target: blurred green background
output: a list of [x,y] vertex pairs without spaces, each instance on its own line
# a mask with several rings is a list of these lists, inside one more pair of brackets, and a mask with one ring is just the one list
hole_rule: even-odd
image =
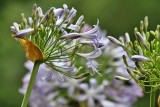
[[[85,17],[85,21],[90,24],[96,24],[98,18],[100,20],[100,24],[101,28],[107,30],[107,34],[118,37],[124,35],[125,32],[130,32],[128,33],[133,34],[134,27],[139,26],[139,22],[146,16],[148,16],[150,24],[150,29],[154,29],[158,23],[160,25],[160,10],[159,8],[160,0],[4,0],[0,2],[0,75],[0,107],[20,107],[23,96],[17,92],[19,88],[22,84],[22,78],[26,72],[25,68],[23,66],[25,59],[25,54],[21,45],[17,42],[11,36],[10,26],[11,26],[13,22],[20,22],[21,14],[23,11],[28,17],[31,13],[33,4],[37,2],[37,5],[42,7],[43,11],[45,11],[51,7],[62,7],[63,3],[68,4],[69,8],[74,7],[77,9],[77,17],[83,14]],[[149,98],[146,94],[144,98],[139,99],[135,107],[149,107]]]

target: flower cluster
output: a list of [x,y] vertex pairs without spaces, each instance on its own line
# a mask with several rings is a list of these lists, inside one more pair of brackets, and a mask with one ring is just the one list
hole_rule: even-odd
[[[92,29],[84,31],[81,30],[85,22],[83,21],[84,17],[83,15],[79,17],[77,21],[75,22],[76,11],[73,7],[70,11],[65,3],[63,6],[63,8],[59,8],[51,7],[47,12],[43,13],[42,9],[35,4],[32,11],[32,16],[28,18],[27,19],[23,13],[22,16],[22,22],[19,24],[15,22],[11,28],[13,34],[12,36],[22,44],[26,53],[26,58],[34,62],[37,61],[41,61],[41,62],[46,64],[46,66],[51,67],[54,71],[59,72],[67,76],[74,78],[81,78],[89,74],[93,74],[96,72],[100,74],[97,69],[98,69],[98,64],[96,63],[95,58],[99,57],[101,54],[101,47],[103,47],[103,44],[99,42],[100,35],[98,35],[99,28],[98,27],[99,21],[97,21],[97,23]],[[77,66],[78,64],[76,63],[82,62],[80,61],[86,62],[86,67],[87,67],[92,70],[88,72],[78,73],[79,75],[76,74],[76,72],[81,72],[85,65],[81,65]],[[83,48],[88,48],[87,50],[81,49]]]
[[146,89],[150,88],[149,92],[156,91],[154,90],[160,89],[160,79],[159,81],[160,75],[160,52],[160,25],[158,25],[155,31],[148,31],[148,17],[146,17],[143,19],[145,20],[140,22],[140,27],[139,29],[137,28],[134,29],[134,32],[136,39],[134,42],[130,41],[129,35],[130,34],[126,33],[125,38],[121,38],[118,40],[113,37],[109,36],[108,38],[114,43],[120,46],[126,51],[130,58],[134,61],[135,65],[135,67],[132,67],[128,61],[126,61],[126,57],[124,56],[123,55],[124,62],[126,66],[127,70],[130,75],[144,90],[144,91],[148,92],[149,91],[144,89],[148,88]]
[[[99,68],[102,72],[102,76],[93,75],[95,76],[89,76],[86,78],[80,79],[78,80],[66,77],[61,74],[59,74],[58,78],[57,76],[53,76],[54,74],[50,68],[49,68],[44,64],[41,65],[39,70],[30,100],[30,106],[33,107],[87,107],[131,107],[137,99],[139,97],[143,96],[143,94],[142,89],[138,86],[136,85],[135,81],[131,80],[126,82],[127,81],[121,81],[117,80],[119,76],[123,76],[127,78],[130,78],[126,71],[125,66],[122,62],[124,61],[120,58],[125,54],[127,56],[123,49],[122,48],[111,43],[105,36],[105,32],[99,31],[99,35],[103,37],[99,39],[100,43],[104,45],[102,49],[103,55],[97,60],[101,60],[101,64]],[[30,61],[25,62],[25,66],[30,72],[26,74],[26,75],[23,80],[23,86],[20,90],[21,93],[25,94],[26,88],[27,85],[31,74],[31,68],[33,67],[33,63]],[[94,69],[99,64],[95,61],[91,60],[87,63],[89,67],[92,64],[91,68]],[[87,30],[93,29],[87,25],[83,25],[82,32]],[[128,58],[127,57],[127,61],[128,61],[134,66],[135,66],[133,62]],[[58,79],[59,78],[63,78],[63,81],[54,81]],[[117,78],[117,79],[113,78],[116,74]],[[88,69],[83,69],[84,71],[88,71]],[[50,79],[51,73],[53,73],[51,78]],[[86,42],[86,44],[88,43],[90,42]],[[45,75],[44,71],[46,71]]]

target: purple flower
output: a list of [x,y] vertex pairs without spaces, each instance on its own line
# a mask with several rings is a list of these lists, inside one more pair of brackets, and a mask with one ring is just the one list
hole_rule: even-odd
[[76,98],[80,101],[82,101],[87,100],[88,106],[89,107],[96,107],[95,100],[101,101],[105,99],[106,96],[103,94],[104,89],[105,89],[102,83],[102,85],[97,85],[97,80],[93,78],[91,80],[90,78],[89,84],[83,83],[78,86],[84,91],[84,94],[77,95],[79,96]]
[[99,75],[103,75],[97,70],[99,69],[97,69],[99,65],[98,62],[92,59],[88,59],[88,62],[86,64],[89,69],[92,69],[93,72],[91,74],[92,76],[95,72],[98,73]]

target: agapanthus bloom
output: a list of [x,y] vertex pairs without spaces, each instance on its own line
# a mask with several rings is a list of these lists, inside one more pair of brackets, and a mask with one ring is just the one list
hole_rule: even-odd
[[[45,80],[43,79],[46,74],[42,74],[43,70],[43,66],[38,70],[39,75],[37,79],[37,81],[33,89],[34,90],[32,93],[31,98],[34,100],[30,100],[30,106],[32,107],[36,107],[36,106],[40,107],[44,104],[47,104],[44,106],[51,107],[79,107],[83,106],[92,107],[132,107],[132,106],[136,101],[139,97],[143,96],[143,93],[141,88],[133,81],[132,80],[127,82],[114,79],[114,76],[123,76],[127,78],[131,78],[127,73],[122,58],[121,60],[122,55],[126,55],[126,54],[122,48],[111,43],[105,36],[105,32],[100,31],[99,34],[100,36],[101,34],[101,38],[99,38],[99,46],[96,46],[100,48],[101,48],[104,53],[103,52],[102,56],[98,59],[101,60],[100,68],[102,76],[95,76],[97,75],[86,77],[88,78],[80,79],[78,80],[69,78],[65,76],[63,77],[65,81],[56,81],[55,82],[54,77],[49,80]],[[33,64],[31,61],[26,61],[25,65],[28,69],[32,68]],[[89,63],[87,62],[89,67],[97,69],[97,62]],[[24,82],[23,86],[20,90],[20,92],[24,94],[24,90],[26,90],[26,86],[27,82],[23,81]],[[91,26],[86,25],[82,28],[82,30],[87,31],[93,28],[89,27]],[[131,61],[129,62],[134,66],[135,66],[133,62],[127,56],[127,61]],[[30,71],[25,77],[24,80],[26,80],[31,73]],[[49,95],[53,96],[52,100],[48,99]],[[52,103],[55,104],[54,106],[48,105]],[[84,71],[88,71],[87,67],[86,69],[85,67]],[[89,44],[91,43],[86,41],[85,43]],[[44,66],[47,71],[48,67]],[[81,63],[85,64],[85,61]],[[59,101],[56,104],[55,101]]]
[[[151,92],[150,103],[150,107],[155,107],[155,95],[156,91],[160,89],[160,74],[159,76],[160,70],[160,55],[159,57],[160,49],[160,27],[158,24],[157,27],[155,31],[148,31],[148,17],[146,17],[143,19],[145,20],[140,22],[140,27],[139,29],[137,28],[134,29],[134,33],[136,38],[137,39],[133,41],[135,42],[130,41],[128,32],[127,34],[126,32],[125,38],[120,38],[119,40],[115,38],[110,36],[108,37],[110,40],[111,41],[117,45],[121,46],[127,53],[130,58],[134,61],[135,65],[135,67],[132,67],[128,61],[127,62],[125,56],[123,56],[124,62],[126,66],[126,68],[131,77],[142,87],[145,92]],[[153,99],[153,103],[152,101]]]
[[[83,63],[77,64],[82,61],[87,63],[88,59],[89,59],[93,60],[101,55],[101,49],[97,46],[99,43],[98,39],[99,37],[98,33],[99,29],[98,27],[99,21],[96,22],[98,23],[92,27],[94,28],[84,32],[80,32],[84,24],[85,24],[83,20],[84,16],[83,15],[79,17],[77,21],[74,24],[76,13],[77,11],[73,8],[70,10],[66,4],[63,5],[63,8],[59,8],[51,7],[47,12],[43,13],[42,9],[35,4],[33,7],[32,13],[31,17],[26,18],[24,14],[22,14],[22,20],[19,24],[15,22],[14,22],[12,27],[11,25],[11,31],[13,32],[12,36],[22,44],[26,53],[26,58],[31,61],[35,62],[33,68],[31,76],[25,96],[21,107],[26,107],[32,90],[37,73],[39,67],[42,62],[46,66],[51,68],[53,72],[49,72],[44,78],[51,78],[54,76],[51,74],[58,74],[60,73],[66,76],[78,79],[83,78],[89,74],[89,73],[92,74],[96,72],[98,73],[97,69],[98,65],[96,65],[94,69],[90,69],[90,66],[82,64]],[[87,68],[87,66],[90,70],[86,72],[85,71],[84,73],[82,69]],[[87,51],[82,49],[87,47],[88,49],[88,45],[90,47]],[[85,42],[86,41],[91,43],[89,44],[84,44],[83,41]]]
[[[87,30],[89,31],[80,32],[83,25],[84,25],[84,20],[83,22],[84,17],[83,15],[79,17],[75,24],[75,19],[76,13],[77,11],[73,8],[69,10],[67,5],[65,4],[64,3],[63,8],[59,8],[51,7],[47,12],[43,13],[42,9],[34,4],[31,17],[27,18],[26,18],[24,14],[22,14],[22,22],[19,24],[15,22],[14,22],[12,27],[11,25],[11,29],[13,33],[13,37],[19,41],[21,43],[25,50],[27,59],[33,61],[33,62],[38,60],[44,63],[48,66],[49,66],[56,71],[68,76],[72,77],[74,76],[67,71],[73,71],[75,66],[74,64],[75,64],[78,59],[78,58],[82,58],[87,61],[90,59],[96,58],[100,56],[101,54],[101,49],[94,45],[99,44],[98,39],[99,38],[98,31],[99,30],[98,26],[99,20],[96,25],[94,25],[93,29]],[[94,46],[90,48],[88,52],[85,52],[80,48],[85,47],[89,45],[90,45]],[[90,42],[90,44],[84,44],[85,41]],[[94,69],[90,69],[96,72],[98,71]],[[87,63],[87,67],[90,68],[90,65],[89,67]],[[79,69],[78,65],[76,68]],[[79,78],[81,77],[76,77]]]

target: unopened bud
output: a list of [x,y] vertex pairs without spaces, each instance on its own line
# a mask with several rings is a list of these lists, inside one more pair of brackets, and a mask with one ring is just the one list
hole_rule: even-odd
[[145,31],[147,31],[148,25],[148,18],[147,15],[144,19],[144,25]]
[[115,79],[122,81],[129,81],[130,79],[120,76],[115,76]]
[[149,50],[149,49],[146,43],[144,38],[143,37],[140,33],[141,32],[136,32],[136,35],[139,42],[148,50]]
[[142,20],[141,22],[140,20],[140,32],[143,32],[144,26],[142,25],[144,25]]
[[125,36],[126,42],[130,42],[130,38],[128,33],[125,33]]
[[81,25],[83,21],[84,17],[83,15],[81,16],[80,16],[76,23],[76,25]]
[[63,36],[61,36],[61,39],[76,39],[80,37],[79,33],[71,33],[67,34]]
[[31,28],[27,28],[29,29],[20,30],[20,31],[16,33],[15,37],[23,38],[25,36],[30,34],[35,30]]
[[150,59],[144,56],[140,55],[134,55],[130,58],[134,61],[137,62],[143,62],[152,61]]
[[108,36],[108,39],[113,43],[117,45],[124,46],[120,41],[115,38],[111,36]]
[[125,55],[123,55],[122,57],[123,59],[123,61],[127,67],[128,65],[127,60]]
[[135,64],[138,70],[142,73],[144,73],[144,69],[142,67],[139,62],[135,62]]

